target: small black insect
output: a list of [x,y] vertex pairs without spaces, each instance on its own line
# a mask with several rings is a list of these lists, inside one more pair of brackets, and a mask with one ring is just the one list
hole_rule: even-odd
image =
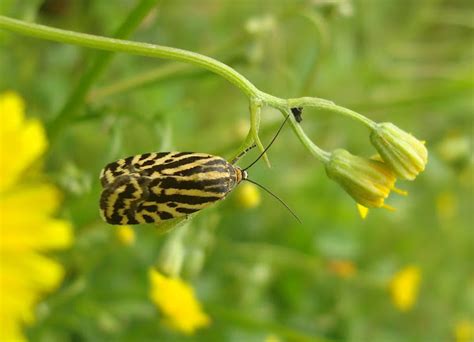
[[296,121],[299,123],[303,120],[302,117],[302,115],[303,107],[295,107],[291,108],[291,111],[294,116]]

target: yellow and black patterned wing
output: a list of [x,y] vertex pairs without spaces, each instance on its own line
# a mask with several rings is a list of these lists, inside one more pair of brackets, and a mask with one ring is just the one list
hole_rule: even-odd
[[162,153],[149,153],[130,157],[108,164],[101,173],[101,182],[104,188],[101,196],[100,205],[102,217],[110,224],[131,224],[159,222],[164,220],[181,217],[198,211],[225,197],[241,181],[241,174],[239,170],[222,158],[206,154],[187,152],[164,152]]

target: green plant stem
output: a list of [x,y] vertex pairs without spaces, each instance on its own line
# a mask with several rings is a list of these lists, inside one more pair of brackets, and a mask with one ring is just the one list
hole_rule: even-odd
[[[250,103],[250,113],[251,123],[250,132],[249,132],[258,148],[262,153],[265,149],[259,137],[258,133],[260,125],[261,118],[261,114],[262,102],[255,98],[251,98]],[[268,166],[271,167],[269,160],[265,152],[263,157]]]
[[297,136],[307,149],[322,162],[327,161],[329,154],[318,147],[309,139],[291,114],[291,107],[311,107],[316,109],[329,111],[347,116],[358,121],[371,128],[375,126],[374,122],[362,115],[351,110],[337,105],[330,101],[312,97],[305,97],[290,99],[282,99],[266,93],[255,87],[248,79],[226,64],[204,55],[176,48],[91,35],[53,28],[46,26],[0,16],[0,28],[29,36],[107,51],[120,52],[144,56],[168,59],[184,62],[202,67],[223,77],[236,86],[246,94],[251,103],[259,103],[259,107],[270,106],[279,110],[285,116],[290,114],[290,123]]
[[375,126],[375,122],[360,114],[347,108],[337,105],[331,101],[323,99],[311,97],[302,97],[300,98],[288,99],[288,103],[290,108],[297,107],[311,107],[332,112],[335,112],[339,114],[344,115],[356,120],[370,128],[372,128]]
[[[112,84],[103,86],[92,90],[86,95],[86,102],[92,102],[99,101],[106,97],[115,96],[120,93],[134,90],[149,83],[158,83],[164,80],[172,78],[190,76],[196,75],[203,72],[203,70],[194,68],[192,65],[173,61],[142,72],[122,80],[114,80]],[[245,44],[247,37],[246,32],[240,32],[221,44],[206,51],[205,55],[214,55],[219,54],[226,60],[231,61],[243,58],[244,52],[244,48],[235,48]]]
[[188,63],[202,67],[220,75],[235,85],[244,92],[247,96],[251,97],[259,91],[249,80],[227,65],[211,58],[200,54],[176,48],[158,45],[123,40],[63,30],[10,18],[4,16],[0,16],[0,28],[9,30],[25,35],[43,39],[82,46],[95,49],[117,52],[122,52],[136,55],[174,60]]
[[[105,70],[112,60],[114,54],[102,52],[94,56],[91,66],[81,77],[77,85],[72,92],[64,105],[54,118],[50,125],[49,130],[50,138],[53,138],[60,128],[66,121],[66,117],[74,114],[79,106],[83,103],[86,95],[89,89]],[[126,38],[135,30],[145,17],[157,4],[157,0],[140,0],[117,30],[113,36],[117,38]]]

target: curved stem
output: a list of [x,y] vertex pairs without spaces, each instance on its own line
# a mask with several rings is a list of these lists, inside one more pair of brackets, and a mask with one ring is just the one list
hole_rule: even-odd
[[235,85],[245,93],[248,97],[253,97],[258,93],[258,89],[248,80],[242,75],[227,65],[207,56],[181,49],[152,44],[129,41],[111,38],[103,37],[54,28],[38,24],[30,23],[10,18],[4,16],[0,16],[0,28],[26,35],[44,39],[102,50],[118,52],[123,52],[131,54],[168,59],[185,62],[202,67],[215,73],[223,77]]
[[326,110],[350,117],[350,118],[355,119],[370,128],[374,128],[376,124],[368,118],[356,112],[344,107],[336,105],[334,102],[328,100],[312,97],[302,97],[300,98],[288,99],[288,104],[290,108],[297,107],[314,107],[314,108]]
[[161,58],[184,62],[202,67],[223,77],[235,85],[245,93],[250,101],[252,126],[250,132],[256,143],[262,147],[258,137],[258,124],[260,116],[260,108],[264,106],[270,106],[281,111],[284,116],[290,115],[290,122],[294,132],[306,148],[320,161],[325,162],[329,159],[329,153],[321,149],[309,139],[291,113],[291,107],[311,107],[329,111],[350,117],[357,120],[370,128],[374,128],[376,123],[362,115],[349,109],[339,106],[328,100],[311,97],[305,97],[290,99],[282,99],[261,91],[242,75],[228,65],[207,56],[185,50],[164,46],[103,37],[69,31],[0,16],[0,27],[11,31],[30,36],[102,50],[128,53],[137,55]]
[[330,157],[330,153],[321,149],[315,144],[311,140],[304,132],[302,128],[296,121],[294,117],[289,110],[287,112],[281,111],[284,116],[289,115],[289,119],[293,130],[300,141],[313,156],[321,162],[324,163],[328,162]]
[[[258,133],[260,125],[261,117],[261,112],[262,102],[256,98],[250,98],[250,113],[251,123],[250,132],[252,136],[254,142],[257,146],[260,152],[264,152],[265,148],[262,143],[259,137]],[[268,166],[271,167],[270,162],[268,158],[266,152],[263,157]]]

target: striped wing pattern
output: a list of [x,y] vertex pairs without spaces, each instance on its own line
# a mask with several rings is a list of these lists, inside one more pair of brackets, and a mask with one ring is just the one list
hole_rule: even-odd
[[182,152],[160,152],[137,155],[118,160],[107,165],[101,172],[100,180],[103,187],[100,202],[100,212],[106,222],[120,225],[158,222],[187,215],[202,209],[225,197],[241,181],[241,171],[220,157],[202,153]]

